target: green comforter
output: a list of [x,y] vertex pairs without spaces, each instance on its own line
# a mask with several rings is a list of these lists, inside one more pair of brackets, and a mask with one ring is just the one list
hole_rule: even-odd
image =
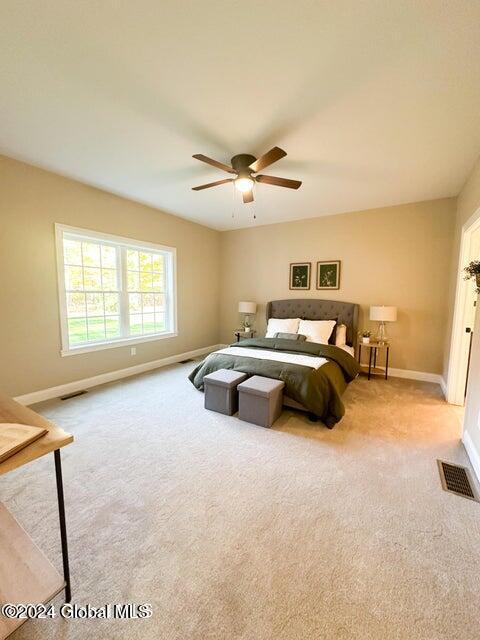
[[[250,349],[253,357],[237,356],[219,353],[212,353],[190,373],[189,379],[197,389],[203,390],[203,376],[222,368],[231,369],[253,375],[258,375],[285,381],[285,395],[301,404],[309,411],[321,419],[325,425],[331,428],[343,417],[345,411],[341,397],[347,385],[358,375],[359,369],[357,362],[351,355],[336,346],[271,338],[260,338],[247,340],[230,345]],[[255,349],[287,352],[326,358],[327,362],[317,369],[306,366],[256,358],[254,356]]]

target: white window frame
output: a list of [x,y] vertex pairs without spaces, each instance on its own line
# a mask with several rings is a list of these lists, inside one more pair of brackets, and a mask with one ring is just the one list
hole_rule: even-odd
[[[131,345],[163,339],[177,336],[177,277],[176,248],[143,241],[55,223],[55,231],[58,289],[61,332],[61,356],[66,356]],[[167,291],[171,292],[167,297],[167,307],[165,313],[169,320],[168,325],[171,328],[167,331],[146,335],[115,338],[103,341],[95,341],[87,344],[75,345],[69,345],[68,320],[65,281],[64,250],[63,241],[65,234],[80,235],[83,240],[102,241],[106,243],[115,244],[122,252],[127,249],[161,251],[166,257],[166,277]],[[120,287],[120,305],[123,309],[120,314],[120,322],[124,329],[126,299],[127,292],[126,277],[126,261],[124,258],[122,265],[118,264]]]

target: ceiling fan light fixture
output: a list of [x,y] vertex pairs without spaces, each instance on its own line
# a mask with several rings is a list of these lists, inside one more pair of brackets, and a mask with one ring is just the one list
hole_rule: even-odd
[[252,178],[248,177],[238,177],[235,181],[235,186],[240,192],[244,193],[249,191],[253,188],[254,182]]
[[198,191],[230,182],[234,183],[236,190],[242,193],[243,204],[253,203],[254,199],[253,188],[256,182],[292,189],[297,189],[302,185],[301,181],[283,178],[267,175],[258,174],[259,171],[264,169],[287,155],[286,152],[278,147],[274,147],[258,158],[250,154],[237,154],[231,158],[231,166],[217,161],[202,154],[194,154],[193,158],[220,169],[235,176],[210,183],[192,187],[193,190]]

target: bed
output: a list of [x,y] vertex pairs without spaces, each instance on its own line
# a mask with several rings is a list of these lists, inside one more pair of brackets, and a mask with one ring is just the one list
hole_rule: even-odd
[[352,303],[314,299],[288,299],[271,301],[266,306],[267,323],[270,318],[300,318],[306,320],[333,320],[346,326],[346,344],[342,346],[304,342],[275,338],[253,338],[209,354],[190,374],[189,379],[197,389],[203,390],[203,376],[222,368],[234,369],[245,373],[279,379],[285,382],[284,405],[308,412],[310,419],[319,419],[330,429],[343,417],[345,410],[341,397],[347,386],[358,374],[359,370],[354,354],[358,324],[359,305]]

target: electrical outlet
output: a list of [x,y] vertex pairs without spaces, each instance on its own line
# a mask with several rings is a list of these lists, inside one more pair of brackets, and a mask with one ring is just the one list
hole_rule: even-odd
[[137,355],[136,354],[136,347],[131,347],[131,356]]

